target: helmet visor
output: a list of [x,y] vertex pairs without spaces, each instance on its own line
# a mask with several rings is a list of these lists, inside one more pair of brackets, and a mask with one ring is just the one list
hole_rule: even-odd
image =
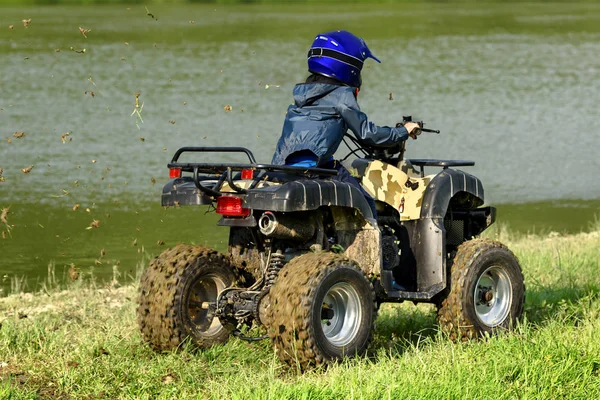
[[362,52],[364,59],[368,58],[372,58],[373,59],[379,63],[381,63],[381,62],[378,58],[374,56],[363,39],[361,38],[360,40],[363,46],[362,51]]

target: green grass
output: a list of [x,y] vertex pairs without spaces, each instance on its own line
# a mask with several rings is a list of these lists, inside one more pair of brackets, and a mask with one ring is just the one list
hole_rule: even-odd
[[452,344],[436,329],[434,309],[428,305],[382,305],[369,357],[344,362],[325,369],[298,374],[296,370],[282,365],[268,342],[249,343],[234,339],[223,345],[199,353],[184,349],[162,354],[155,353],[142,343],[135,320],[136,287],[132,285],[103,284],[87,279],[73,282],[66,291],[57,282],[49,282],[40,293],[15,294],[0,300],[0,398],[22,399],[39,398],[131,398],[265,399],[296,398],[302,399],[471,398],[509,399],[514,398],[598,398],[600,394],[600,346],[597,339],[600,335],[600,228],[576,235],[564,236],[552,233],[545,236],[513,235],[500,227],[488,234],[505,242],[520,259],[526,279],[527,297],[524,321],[514,332],[467,343]]
[[[286,3],[286,0],[148,0],[143,2],[139,0],[4,0],[8,4],[117,4],[121,3],[130,4],[143,3],[141,4],[166,3],[192,3],[237,4],[260,3]],[[330,3],[406,3],[410,2],[429,3],[475,2],[478,0],[325,0],[295,0],[295,2],[302,3],[302,2],[309,3],[323,2]],[[547,2],[556,2],[556,0],[534,0],[529,2],[538,2],[542,3]],[[500,2],[497,0],[488,0],[489,3]],[[577,2],[591,2],[591,0],[580,0]],[[514,2],[518,2],[521,0],[508,0]]]

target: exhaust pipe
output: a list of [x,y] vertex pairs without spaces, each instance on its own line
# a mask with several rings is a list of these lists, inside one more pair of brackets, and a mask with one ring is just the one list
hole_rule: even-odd
[[298,218],[293,218],[288,215],[280,214],[277,217],[273,212],[265,211],[258,220],[258,226],[261,233],[268,237],[282,239],[288,239],[300,241],[307,241],[314,236],[316,229],[315,219],[311,217],[306,220]]

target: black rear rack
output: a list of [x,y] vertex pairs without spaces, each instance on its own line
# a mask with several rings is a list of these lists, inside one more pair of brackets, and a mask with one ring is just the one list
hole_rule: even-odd
[[176,163],[181,155],[186,152],[241,152],[245,153],[248,157],[250,162],[254,164],[256,163],[255,159],[252,153],[249,149],[242,147],[180,147],[175,153],[170,163]]
[[[332,176],[337,175],[338,171],[333,169],[315,168],[309,168],[293,166],[265,164],[257,164],[253,154],[249,149],[242,147],[183,147],[177,150],[167,168],[178,168],[185,172],[189,172],[193,173],[193,179],[197,188],[205,194],[211,197],[218,197],[222,195],[219,191],[225,181],[227,181],[230,187],[236,192],[242,194],[247,193],[247,190],[239,187],[233,181],[233,172],[245,170],[260,171],[253,176],[253,181],[248,190],[255,188],[258,183],[263,179],[266,172],[279,172],[296,175],[319,176]],[[213,152],[228,152],[245,153],[248,157],[250,163],[182,163],[178,162],[180,156],[186,152],[194,152],[198,153]],[[217,179],[217,183],[212,188],[202,185],[200,182]],[[210,175],[200,175],[201,173]]]

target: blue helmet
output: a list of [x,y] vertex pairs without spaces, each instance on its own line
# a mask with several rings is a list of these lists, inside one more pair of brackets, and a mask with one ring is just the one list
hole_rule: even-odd
[[361,87],[361,82],[360,74],[364,62],[368,57],[380,62],[370,51],[363,39],[359,38],[347,31],[341,30],[317,35],[308,53],[308,70],[313,73],[322,75],[333,78],[353,87]]

